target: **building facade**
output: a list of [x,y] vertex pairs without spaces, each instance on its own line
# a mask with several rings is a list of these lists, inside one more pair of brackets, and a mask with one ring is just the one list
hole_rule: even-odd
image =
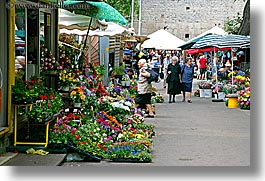
[[[168,29],[167,30],[182,40],[186,41],[210,29],[216,25],[220,27],[220,28],[224,28],[224,25],[227,20],[232,19],[238,15],[242,16],[244,8],[246,2],[243,0],[239,0],[235,2],[232,0],[166,0],[142,0],[142,13],[141,30],[141,34],[146,35],[150,34],[162,28]],[[135,27],[137,24],[135,21]]]

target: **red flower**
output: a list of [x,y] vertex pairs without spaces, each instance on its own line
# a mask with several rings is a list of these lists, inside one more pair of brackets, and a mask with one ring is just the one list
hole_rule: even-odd
[[51,105],[51,104],[47,104],[47,105],[50,109]]
[[51,98],[49,99],[53,99],[54,97],[55,96],[51,94],[49,97]]
[[[69,132],[73,135],[74,135],[76,131],[76,128],[74,128]],[[78,138],[77,137],[77,139],[78,139]]]
[[27,88],[30,89],[33,87],[30,85],[28,85]]
[[82,144],[80,143],[82,142],[78,141],[78,145]]
[[33,84],[36,82],[33,80],[31,80],[30,83]]
[[83,141],[82,144],[86,144],[86,141]]
[[80,137],[81,139],[81,136],[80,135],[76,135],[75,137],[77,141]]

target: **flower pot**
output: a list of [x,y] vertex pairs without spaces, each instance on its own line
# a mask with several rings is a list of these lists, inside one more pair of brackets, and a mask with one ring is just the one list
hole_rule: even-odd
[[128,80],[129,81],[125,81],[125,86],[128,87],[130,86],[130,81]]
[[81,107],[81,103],[74,103],[74,107],[77,107],[75,108],[80,107]]
[[63,87],[62,90],[65,91],[69,91],[69,87]]

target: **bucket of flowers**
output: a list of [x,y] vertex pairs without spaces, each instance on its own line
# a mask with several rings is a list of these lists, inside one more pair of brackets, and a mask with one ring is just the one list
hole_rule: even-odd
[[82,102],[85,101],[86,96],[85,96],[83,91],[82,88],[83,87],[75,87],[70,94],[70,97],[74,104],[74,107],[81,107]]

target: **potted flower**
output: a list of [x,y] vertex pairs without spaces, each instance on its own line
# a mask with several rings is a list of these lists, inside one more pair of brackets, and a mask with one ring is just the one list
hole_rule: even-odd
[[80,107],[82,102],[85,100],[86,96],[85,96],[83,91],[82,88],[83,87],[76,87],[70,94],[70,96],[72,100],[74,103],[74,107]]
[[71,72],[67,72],[66,70],[63,70],[59,72],[59,82],[61,86],[63,91],[69,91],[71,86],[74,84],[75,78],[75,73]]
[[29,81],[23,80],[20,78],[15,77],[15,85],[12,86],[12,102],[18,104],[26,103],[30,103],[34,102],[41,93],[45,92],[45,89],[42,82],[39,77],[34,76],[32,77],[31,77]]
[[238,106],[242,109],[250,110],[250,87],[247,88],[247,89],[239,91],[238,102]]

